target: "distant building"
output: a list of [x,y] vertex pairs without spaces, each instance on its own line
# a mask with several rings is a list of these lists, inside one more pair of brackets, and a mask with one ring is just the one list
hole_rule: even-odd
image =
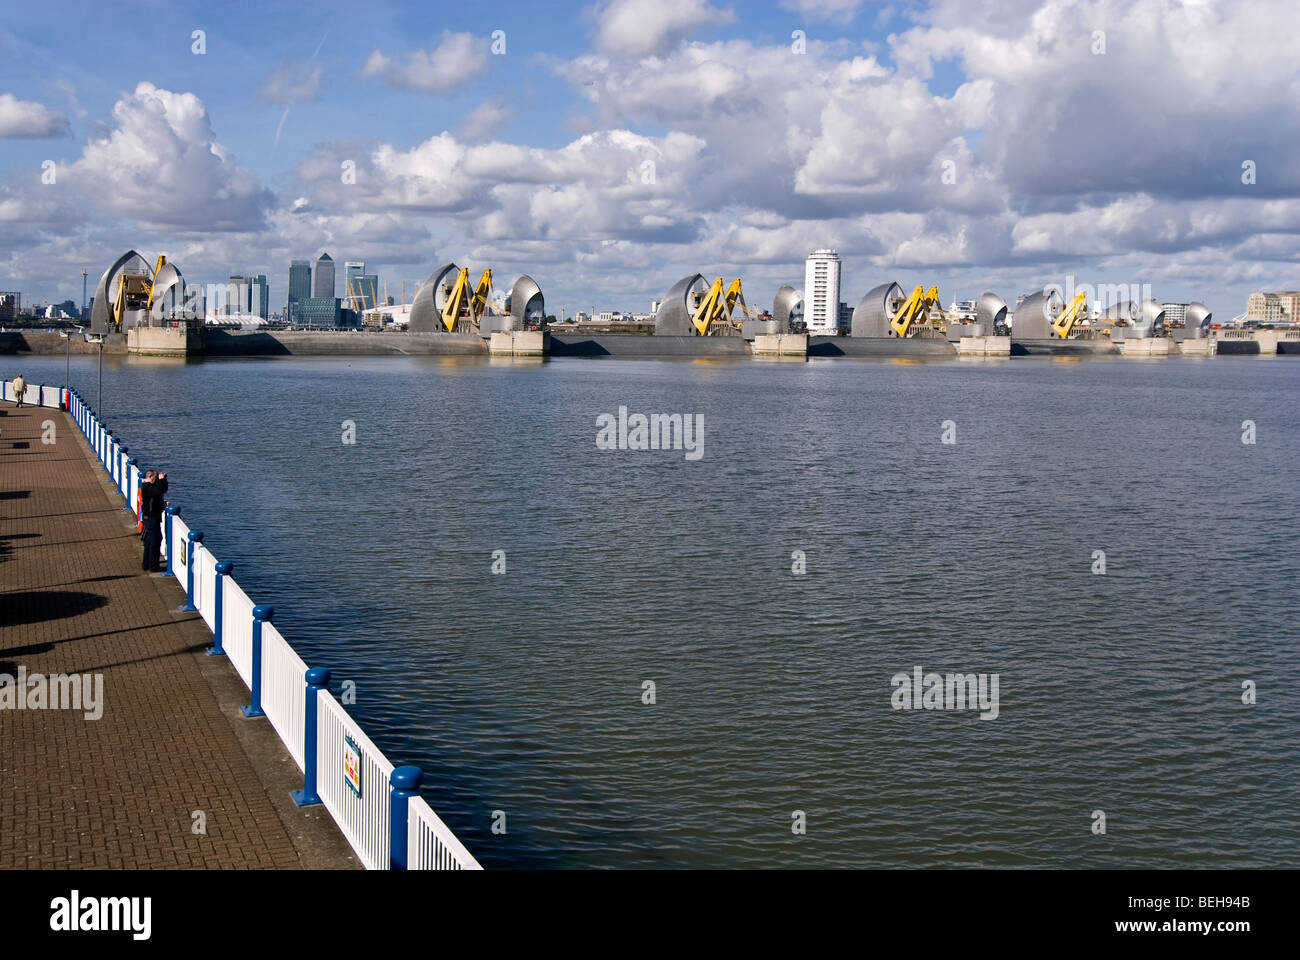
[[21,292],[4,292],[0,291],[0,320],[15,320],[21,311]]
[[946,312],[951,316],[963,322],[974,322],[977,315],[977,305],[976,301],[970,300],[963,300],[961,301],[953,301],[949,306]]
[[250,304],[252,311],[265,320],[269,319],[269,285],[266,275],[260,274],[252,278],[252,291],[250,299]]
[[1281,298],[1277,293],[1256,292],[1249,295],[1247,303],[1246,322],[1252,324],[1278,323],[1282,321],[1283,310]]
[[303,260],[292,260],[290,268],[288,290],[285,316],[286,320],[292,321],[296,315],[296,304],[311,297],[311,266],[309,261]]
[[829,249],[818,249],[806,259],[805,290],[805,320],[807,332],[813,335],[835,335],[840,327],[840,293],[841,263],[836,251]]
[[228,278],[226,302],[220,313],[225,316],[246,315],[252,313],[249,306],[250,288],[248,279],[242,276],[232,276]]
[[333,297],[312,297],[297,301],[294,322],[301,325],[320,326],[339,326],[341,319],[340,299]]
[[357,279],[358,291],[362,296],[365,309],[372,310],[378,306],[379,296],[378,292],[379,284],[379,279],[377,275],[369,274],[363,274]]
[[1248,298],[1246,322],[1250,324],[1271,324],[1300,322],[1300,291],[1283,291],[1279,292],[1253,292]]
[[335,264],[327,252],[322,254],[315,263],[312,293],[312,299],[331,298],[336,297]]
[[227,285],[227,300],[220,313],[225,316],[258,316],[265,320],[269,318],[269,289],[266,275],[238,275],[229,277]]

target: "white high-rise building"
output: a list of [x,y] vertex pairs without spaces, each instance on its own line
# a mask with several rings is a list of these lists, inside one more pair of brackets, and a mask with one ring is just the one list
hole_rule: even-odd
[[804,315],[807,332],[811,335],[836,335],[840,327],[840,294],[841,262],[835,250],[828,249],[818,249],[807,258],[804,291]]

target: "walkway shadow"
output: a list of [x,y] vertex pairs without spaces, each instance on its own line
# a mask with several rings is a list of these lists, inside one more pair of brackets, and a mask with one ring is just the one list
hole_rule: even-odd
[[19,533],[17,534],[10,534],[0,535],[0,562],[4,562],[10,559],[10,555],[14,548],[10,542],[16,540],[38,538],[43,535],[39,533]]
[[49,621],[75,616],[101,608],[107,604],[107,599],[101,595],[78,591],[20,591],[12,593],[0,594],[0,628]]
[[101,672],[115,667],[119,667],[200,652],[205,650],[211,645],[206,643],[199,643],[163,653],[110,663],[92,665],[80,667],[70,672],[83,674]]
[[27,499],[30,495],[30,490],[15,490],[11,491],[0,491],[0,500]]

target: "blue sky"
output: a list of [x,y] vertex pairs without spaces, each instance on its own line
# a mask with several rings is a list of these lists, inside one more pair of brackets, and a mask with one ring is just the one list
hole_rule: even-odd
[[[783,282],[801,285],[803,257],[814,247],[835,246],[845,258],[843,299],[852,303],[877,282],[938,283],[944,300],[992,289],[1008,298],[1049,283],[1149,283],[1160,299],[1203,299],[1220,314],[1241,313],[1250,290],[1300,287],[1296,103],[1300,74],[1286,40],[1297,21],[1293,3],[1156,0],[938,0],[932,2],[603,0],[577,3],[371,4],[138,4],[132,16],[102,5],[10,5],[0,34],[0,287],[51,300],[80,297],[80,269],[97,274],[123,249],[168,253],[194,282],[215,282],[236,271],[266,272],[279,305],[290,258],[365,259],[395,289],[449,260],[494,268],[500,287],[525,271],[539,280],[552,308],[643,308],[684,273],[739,274],[759,305]],[[58,183],[41,184],[42,163],[55,161]],[[505,31],[505,55],[491,53],[494,30]],[[352,162],[357,183],[340,184],[339,167]],[[204,30],[206,54],[194,55],[192,31]],[[1254,183],[1242,183],[1245,162],[1255,164]]]

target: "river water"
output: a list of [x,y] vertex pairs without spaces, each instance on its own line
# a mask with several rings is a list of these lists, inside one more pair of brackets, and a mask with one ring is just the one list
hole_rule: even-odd
[[[429,801],[486,867],[773,867],[882,866],[1235,867],[1300,865],[1296,530],[1300,363],[1282,357],[1147,361],[756,362],[561,360],[528,363],[416,357],[178,361],[106,358],[104,418],[144,462],[168,470],[172,497],[253,599],[276,607],[276,624],[307,661],[357,685],[352,712],[393,762],[421,765]],[[703,415],[703,451],[598,449],[597,417],[627,411]],[[895,709],[893,676],[924,672],[998,675],[998,711]],[[61,382],[63,358],[0,359],[0,374]],[[76,358],[71,382],[94,402],[94,359]],[[1243,681],[1255,684],[1257,702],[1243,704]],[[504,551],[505,574],[492,573],[494,551]]]

